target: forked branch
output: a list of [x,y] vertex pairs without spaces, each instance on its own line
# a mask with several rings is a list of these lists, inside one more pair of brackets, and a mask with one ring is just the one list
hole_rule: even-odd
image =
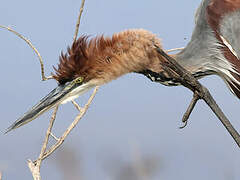
[[212,110],[219,119],[238,145],[239,148],[240,146],[240,136],[238,132],[235,129],[219,107],[214,99],[211,95],[207,88],[200,84],[198,80],[195,78],[186,70],[179,64],[178,64],[176,60],[168,55],[162,50],[158,47],[156,46],[157,50],[160,55],[165,57],[166,61],[164,64],[165,66],[164,65],[165,70],[169,73],[170,76],[174,76],[174,79],[176,79],[184,86],[193,91],[194,95],[194,96],[183,118],[183,122],[186,124],[189,117],[196,103],[199,99],[203,99]]
[[[31,160],[28,161],[28,165],[32,173],[34,179],[42,180],[41,179],[40,174],[40,170],[41,162],[50,155],[61,145],[72,130],[78,123],[80,120],[84,115],[88,109],[97,92],[99,87],[97,86],[94,90],[91,96],[86,104],[85,104],[84,108],[80,108],[80,107],[74,100],[73,103],[78,110],[79,110],[79,114],[77,115],[75,119],[65,131],[62,136],[58,138],[51,132],[54,122],[58,108],[59,107],[56,107],[53,113],[45,138],[39,157],[36,161],[32,162]],[[73,41],[76,41],[79,29],[80,21],[84,6],[85,0],[82,0],[82,1],[77,21],[74,36]],[[47,150],[47,146],[50,134],[56,141],[57,142],[53,145]],[[44,74],[44,69],[42,68],[42,74]],[[41,62],[41,68],[43,65]]]
[[[79,110],[79,113],[71,124],[65,131],[61,137],[59,138],[53,135],[52,130],[53,125],[56,117],[57,109],[58,111],[58,106],[54,109],[46,134],[42,148],[39,156],[37,160],[35,161],[28,160],[28,166],[31,172],[34,179],[35,180],[41,180],[40,171],[41,164],[43,160],[51,154],[61,145],[72,130],[77,124],[79,121],[84,115],[88,109],[97,92],[99,87],[97,86],[94,90],[91,96],[88,101],[85,105],[84,108],[80,108],[80,107],[77,103],[73,101],[74,106]],[[12,28],[0,25],[0,28],[3,28],[13,33],[22,39],[32,48],[39,58],[41,69],[42,80],[45,80],[52,79],[52,76],[46,77],[44,71],[44,67],[43,60],[40,54],[36,48],[33,45],[30,40],[29,40],[19,33],[12,29]],[[80,21],[84,6],[86,0],[82,0],[81,6],[80,8],[78,17],[75,30],[73,41],[76,41],[79,29]],[[51,147],[47,150],[47,145],[49,140],[49,136],[53,136],[56,141],[56,143]]]
[[[44,153],[41,158],[43,160],[53,153],[64,141],[69,134],[78,123],[87,111],[95,96],[99,88],[98,85],[94,90],[92,94],[88,100],[88,101],[85,105],[79,112],[79,113],[74,120],[65,131],[61,137],[59,138],[58,138],[57,142],[53,145],[47,150]],[[33,162],[35,163],[36,164],[39,159]],[[50,125],[51,127],[51,124]]]

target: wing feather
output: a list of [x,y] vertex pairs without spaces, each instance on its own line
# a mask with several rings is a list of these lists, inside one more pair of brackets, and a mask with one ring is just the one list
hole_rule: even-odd
[[226,78],[226,82],[228,83],[230,89],[240,98],[240,58],[239,60],[240,54],[240,0],[210,0],[206,10],[206,18],[209,25],[213,30],[215,34],[217,39],[224,45],[222,49],[223,55],[231,64],[234,69],[230,72],[232,76],[231,78]]

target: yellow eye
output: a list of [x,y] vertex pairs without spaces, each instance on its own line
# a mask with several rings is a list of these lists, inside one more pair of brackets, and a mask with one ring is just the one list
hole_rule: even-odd
[[83,82],[84,78],[83,77],[79,77],[75,79],[74,82],[76,84],[81,84]]

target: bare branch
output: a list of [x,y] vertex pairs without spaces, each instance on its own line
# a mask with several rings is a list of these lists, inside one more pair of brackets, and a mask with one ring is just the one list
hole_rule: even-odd
[[79,112],[83,111],[82,110],[82,108],[73,100],[72,99],[72,104],[76,107]]
[[56,118],[56,114],[58,110],[59,105],[58,107],[57,105],[53,112],[49,125],[48,129],[47,130],[46,135],[41,151],[38,159],[37,164],[38,165],[40,166],[42,161],[42,158],[46,150],[50,134],[51,134],[51,132],[54,122]]
[[28,160],[28,166],[32,174],[34,180],[41,180],[40,171],[40,167],[35,165],[31,160]]
[[[181,84],[189,89],[195,93],[197,92],[198,98],[199,99],[203,99],[208,105],[219,119],[227,130],[231,135],[239,147],[240,147],[240,137],[239,133],[238,133],[224,114],[211,95],[207,88],[200,84],[198,80],[196,79],[186,70],[179,64],[178,64],[176,60],[168,55],[162,50],[158,47],[156,46],[158,52],[161,56],[165,57],[167,61],[163,64],[167,67],[164,68],[169,68],[169,71],[174,71],[178,76],[178,80]],[[195,98],[191,103],[185,115],[189,116],[191,112],[194,107],[197,100]]]
[[[41,152],[39,156],[38,160],[34,161],[34,164],[39,165],[40,168],[41,162],[43,160],[50,155],[61,145],[72,130],[77,124],[84,115],[86,112],[91,103],[95,96],[97,92],[99,87],[97,86],[94,90],[91,96],[88,101],[85,105],[84,108],[82,108],[74,101],[71,102],[75,105],[74,106],[79,110],[79,113],[75,119],[71,124],[66,130],[60,138],[56,138],[51,132],[52,127],[53,125],[57,110],[57,107],[55,110],[53,114],[52,118],[50,122],[49,128],[48,128],[46,137],[43,144]],[[85,0],[82,0],[81,8],[80,9],[78,19],[76,24],[76,28],[74,36],[74,41],[76,41],[77,35],[78,34],[80,21],[84,6]],[[49,135],[52,135],[55,139],[57,141],[50,149],[46,151],[46,148],[48,143]]]
[[[51,154],[63,143],[65,139],[72,130],[77,124],[79,121],[84,115],[89,107],[97,92],[99,87],[97,86],[94,90],[91,96],[88,101],[82,109],[75,101],[71,101],[79,111],[79,113],[71,124],[66,130],[60,138],[55,137],[52,133],[51,131],[56,117],[57,109],[58,111],[58,106],[55,108],[50,121],[49,126],[47,130],[43,145],[38,159],[37,160],[33,162],[30,160],[28,160],[28,166],[31,172],[34,179],[35,180],[41,180],[40,171],[41,164],[43,160]],[[42,58],[40,54],[36,48],[33,45],[30,40],[29,40],[19,33],[9,27],[4,26],[0,25],[0,28],[3,28],[13,33],[22,39],[32,48],[39,58],[41,69],[42,80],[45,80],[52,79],[52,76],[48,77],[45,76],[44,71],[44,66]],[[73,41],[76,41],[79,29],[80,21],[84,6],[86,0],[82,0],[81,6],[79,11],[79,15],[77,21]],[[50,134],[57,141],[50,149],[46,151],[49,138]],[[1,179],[1,175],[0,173],[0,177]]]
[[177,48],[166,50],[164,51],[168,53],[170,52],[183,50],[185,48],[183,47],[179,48]]
[[[99,87],[97,86],[94,90],[92,94],[88,100],[89,101],[85,104],[84,108],[82,108],[74,101],[71,102],[75,105],[74,106],[79,110],[79,113],[75,119],[71,124],[66,130],[60,138],[55,138],[57,141],[50,149],[46,151],[42,157],[42,159],[44,159],[54,152],[64,141],[68,135],[77,124],[84,115],[86,112],[91,103],[95,96],[97,92]],[[86,0],[82,0],[81,8],[80,9],[78,19],[77,21],[76,28],[74,36],[74,41],[76,41],[77,36],[79,28],[81,16],[82,14],[85,1]],[[37,162],[36,160],[35,162]],[[50,133],[51,135],[51,132]]]
[[32,177],[33,175],[34,180],[41,180],[40,173],[40,169],[41,163],[43,158],[42,158],[46,150],[49,138],[51,131],[52,128],[56,117],[57,109],[58,111],[58,106],[55,107],[57,108],[55,108],[50,121],[49,126],[47,130],[46,136],[40,153],[39,157],[37,161],[33,163],[31,160],[28,160],[28,166],[31,172],[32,172]]
[[38,51],[33,45],[30,40],[26,38],[22,35],[9,27],[8,27],[1,25],[0,24],[0,28],[3,28],[13,33],[18,36],[18,37],[22,39],[33,49],[37,56],[38,56],[41,68],[41,72],[42,78],[43,81],[47,80],[52,79],[52,76],[46,77],[44,71],[44,67],[43,60],[39,52]]
[[[99,88],[98,85],[94,90],[92,94],[88,100],[88,101],[85,105],[84,107],[76,117],[74,120],[66,130],[56,143],[46,151],[42,157],[42,159],[44,159],[48,157],[50,155],[61,145],[72,130],[78,123],[80,120],[84,115],[88,109],[97,92]],[[33,162],[36,163],[36,162],[37,161]]]
[[59,139],[60,138],[57,138],[51,131],[50,134],[57,142]]
[[[79,121],[83,116],[86,112],[94,97],[97,92],[99,87],[97,86],[94,90],[91,96],[88,101],[85,105],[84,108],[82,108],[74,101],[71,102],[75,105],[74,106],[79,110],[79,113],[75,119],[72,123],[63,134],[60,138],[55,138],[57,137],[53,136],[57,142],[47,151],[44,150],[45,153],[44,154],[41,158],[42,160],[49,156],[51,154],[63,143],[65,139],[72,130],[77,124]],[[79,29],[80,21],[83,10],[84,5],[85,1],[86,0],[82,0],[81,7],[79,13],[78,20],[77,20],[75,32],[74,37],[74,41],[76,41],[77,36]],[[46,136],[45,142],[49,140],[47,138]],[[51,134],[51,128],[49,134],[50,136]],[[40,160],[38,160],[34,162],[36,163]],[[42,150],[41,153],[43,152]]]
[[79,11],[79,15],[77,21],[74,35],[73,42],[75,42],[77,38],[80,24],[80,20],[83,12],[85,1],[86,0],[82,0],[81,6]]

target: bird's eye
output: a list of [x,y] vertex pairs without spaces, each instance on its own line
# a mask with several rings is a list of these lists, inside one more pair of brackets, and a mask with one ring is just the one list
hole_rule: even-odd
[[83,77],[79,77],[75,79],[74,82],[76,84],[81,84],[83,82],[84,78]]

